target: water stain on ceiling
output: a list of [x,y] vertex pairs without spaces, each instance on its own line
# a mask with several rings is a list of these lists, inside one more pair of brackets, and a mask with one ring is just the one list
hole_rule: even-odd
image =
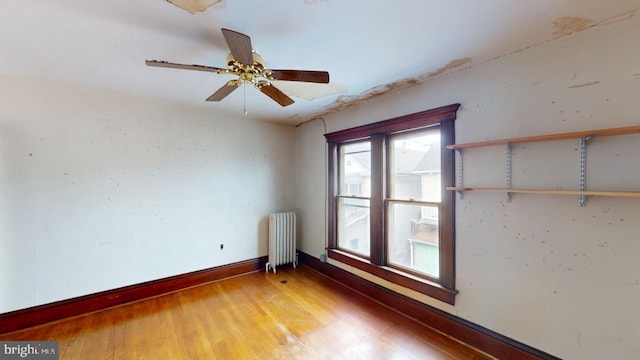
[[553,21],[553,35],[556,37],[561,37],[585,30],[595,25],[594,21],[591,19],[579,17],[562,17]]
[[210,7],[217,4],[223,4],[225,0],[166,0],[170,3],[182,9],[187,11],[192,14],[204,11]]
[[470,63],[472,59],[468,57],[453,60],[436,70],[425,73],[415,77],[405,78],[394,82],[381,85],[369,89],[358,95],[351,95],[339,96],[335,102],[327,107],[323,113],[324,114],[332,113],[346,109],[383,95],[412,87],[427,80],[441,75],[448,71],[458,68]]
[[602,26],[611,24],[631,18],[640,14],[640,9],[636,8],[606,19],[596,22],[592,19],[580,17],[561,17],[552,22],[553,35],[557,38],[580,32],[596,26]]
[[[402,79],[394,82],[377,86],[367,90],[359,95],[351,95],[339,96],[335,102],[324,109],[323,114],[334,113],[351,107],[374,98],[400,90],[406,89],[447,72],[453,69],[459,68],[470,63],[472,59],[468,57],[454,60],[436,70],[414,77]],[[633,17],[640,14],[640,9],[634,9],[596,23],[592,19],[581,17],[562,17],[555,20],[552,24],[553,34],[554,38],[566,36],[586,30],[593,27],[607,25]],[[600,84],[599,80],[582,84],[578,84],[568,87],[572,89]]]

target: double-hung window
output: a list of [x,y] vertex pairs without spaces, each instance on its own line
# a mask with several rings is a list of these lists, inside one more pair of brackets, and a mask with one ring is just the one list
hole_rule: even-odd
[[371,142],[366,140],[340,145],[340,174],[339,179],[340,187],[337,195],[338,211],[338,246],[361,256],[370,257],[370,230],[371,156]]
[[445,187],[454,185],[454,153],[445,146],[454,143],[454,122],[459,104],[439,108],[332,133],[326,135],[329,146],[329,230],[329,257],[398,284],[452,304],[455,296],[454,194]]

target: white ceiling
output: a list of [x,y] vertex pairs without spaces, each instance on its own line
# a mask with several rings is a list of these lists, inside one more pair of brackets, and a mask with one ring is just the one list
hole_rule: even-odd
[[[209,109],[214,114],[241,115],[246,93],[246,108],[252,118],[295,124],[305,121],[316,115],[337,110],[363,101],[376,95],[408,86],[442,74],[480,64],[510,53],[595,26],[638,15],[640,0],[451,0],[447,1],[405,0],[391,1],[369,0],[171,0],[197,7],[199,2],[213,4],[203,11],[192,14],[165,0],[20,0],[4,3],[0,16],[0,47],[0,74],[16,77],[36,78],[80,86],[94,86],[121,93],[187,103],[191,106]],[[203,72],[146,67],[145,59],[223,67],[228,50],[220,29],[224,27],[249,35],[255,50],[267,60],[267,67],[278,69],[327,70],[330,74],[331,85],[276,84],[289,95],[334,93],[314,100],[293,97],[296,103],[283,108],[252,87],[237,90],[219,103],[204,100],[232,77]]]

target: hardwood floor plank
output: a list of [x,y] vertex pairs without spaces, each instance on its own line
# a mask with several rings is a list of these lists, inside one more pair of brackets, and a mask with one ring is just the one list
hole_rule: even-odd
[[86,315],[11,333],[0,335],[0,340],[44,340],[59,341],[60,359],[330,359],[487,359],[490,358],[343,286],[338,284],[304,265],[294,269],[279,269],[277,274],[253,273]]

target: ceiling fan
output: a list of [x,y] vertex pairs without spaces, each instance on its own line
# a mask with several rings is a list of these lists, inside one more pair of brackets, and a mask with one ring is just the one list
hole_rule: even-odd
[[227,57],[227,68],[222,68],[199,65],[187,65],[155,60],[145,60],[146,65],[151,66],[210,72],[221,74],[227,74],[238,75],[237,79],[230,80],[213,94],[205,100],[210,101],[220,101],[244,83],[251,83],[259,90],[282,106],[292,105],[295,101],[273,85],[270,81],[279,80],[320,83],[329,83],[329,73],[325,71],[293,70],[270,70],[265,68],[266,62],[261,56],[253,51],[250,37],[235,31],[223,28],[221,30],[231,52]]

